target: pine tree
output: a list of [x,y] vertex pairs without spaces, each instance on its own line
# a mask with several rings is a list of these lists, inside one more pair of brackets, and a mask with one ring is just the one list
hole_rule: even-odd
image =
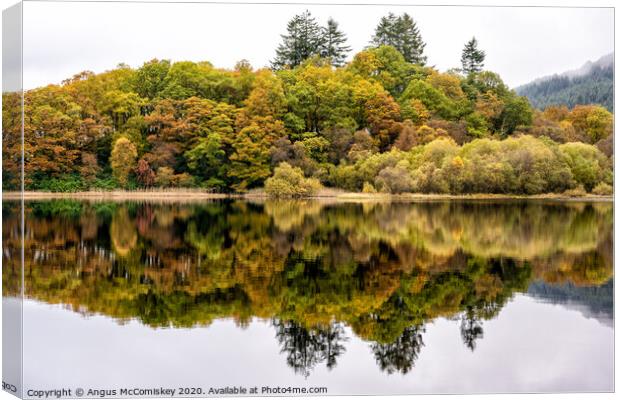
[[466,43],[463,50],[461,60],[463,73],[469,74],[481,72],[484,65],[484,61],[486,55],[484,51],[478,49],[478,42],[474,36],[471,40]]
[[387,45],[395,47],[397,46],[396,39],[396,32],[395,27],[397,24],[397,17],[393,13],[389,13],[388,15],[381,18],[379,23],[375,29],[375,34],[374,34],[371,42],[374,46],[378,47],[383,45]]
[[303,14],[297,15],[287,23],[287,35],[281,35],[283,41],[276,50],[276,57],[271,63],[273,69],[293,68],[299,65],[306,59],[314,55],[319,54],[322,41],[322,32],[321,28],[307,9]]
[[427,57],[423,55],[425,44],[422,38],[416,23],[406,12],[400,17],[399,17],[396,25],[397,29],[398,45],[397,49],[402,53],[405,59],[409,62],[422,65],[426,64]]
[[352,49],[345,44],[347,40],[346,35],[338,29],[338,23],[330,17],[326,27],[322,29],[321,49],[320,53],[321,57],[330,58],[331,64],[336,67],[343,66],[347,53]]
[[375,30],[371,43],[375,46],[389,45],[395,47],[405,58],[409,62],[422,65],[426,64],[426,56],[423,55],[425,45],[415,21],[406,12],[401,16],[396,17],[392,12],[386,16],[382,17]]

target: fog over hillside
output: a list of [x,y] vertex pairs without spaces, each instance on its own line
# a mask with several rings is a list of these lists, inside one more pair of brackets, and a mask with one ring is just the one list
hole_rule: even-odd
[[594,318],[604,325],[613,326],[613,279],[611,279],[602,286],[576,286],[569,283],[557,285],[547,284],[541,281],[535,282],[529,285],[528,294],[541,301],[561,305],[568,309],[572,309],[581,312],[586,318]]
[[536,108],[542,109],[552,105],[565,105],[571,108],[577,104],[599,104],[613,112],[614,53],[610,53],[594,61],[587,61],[579,68],[536,79],[530,83],[516,88],[517,93],[527,97]]

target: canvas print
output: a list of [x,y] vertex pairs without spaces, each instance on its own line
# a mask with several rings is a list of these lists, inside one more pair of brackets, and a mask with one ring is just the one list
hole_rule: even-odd
[[614,134],[614,8],[358,4],[354,5],[169,2],[23,1],[3,13],[2,186],[3,389],[27,399],[169,397],[614,392],[613,142]]

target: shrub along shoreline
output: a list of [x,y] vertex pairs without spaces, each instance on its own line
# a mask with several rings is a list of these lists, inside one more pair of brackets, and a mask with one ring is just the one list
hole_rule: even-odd
[[[579,197],[590,193],[596,195],[611,195],[613,191],[612,162],[595,146],[579,142],[559,144],[547,138],[536,138],[529,135],[522,135],[501,140],[487,139],[477,139],[460,146],[451,138],[438,138],[425,145],[416,146],[407,151],[395,149],[382,153],[360,150],[352,162],[344,162],[329,169],[326,180],[334,187],[353,192],[374,193],[378,192],[395,194],[412,193],[461,195],[468,194],[536,195],[550,193],[559,193],[566,197]],[[315,194],[321,186],[317,179],[305,177],[302,169],[283,162],[275,170],[274,176],[266,180],[266,193],[274,197],[302,197]]]
[[[407,151],[395,149],[382,153],[375,153],[369,150],[359,150],[353,161],[330,166],[321,174],[323,178],[306,177],[303,170],[284,161],[275,168],[273,176],[266,179],[264,187],[244,192],[224,192],[194,188],[92,191],[26,191],[25,199],[69,197],[85,198],[92,197],[107,198],[144,199],[168,197],[227,198],[273,197],[277,198],[346,197],[380,198],[388,196],[427,198],[573,198],[609,196],[613,194],[612,161],[594,146],[579,142],[559,144],[547,138],[522,135],[501,140],[489,139],[477,139],[460,146],[451,138],[438,138],[424,145],[416,146]],[[12,192],[7,198],[19,198],[19,192]],[[325,188],[320,181],[326,181],[331,184]]]
[[517,197],[556,194],[559,198],[582,197],[587,195],[606,196],[613,194],[613,184],[612,161],[595,146],[580,142],[571,142],[560,144],[548,138],[519,135],[500,140],[492,139],[476,139],[460,146],[450,137],[440,137],[426,144],[415,146],[406,151],[397,148],[381,153],[359,146],[350,158],[337,165],[326,164],[307,177],[302,168],[284,160],[275,167],[273,175],[265,180],[264,186],[247,191],[228,192],[202,188],[156,188],[125,190],[119,189],[27,190],[29,198],[48,197],[55,192],[82,197],[131,197],[144,198],[157,197],[196,196],[204,198],[216,198],[254,196],[259,192],[270,197],[314,197],[327,189],[337,192],[359,193],[383,195],[422,194],[432,196],[460,196],[464,195]]
[[[532,195],[496,194],[463,194],[459,195],[408,193],[399,194],[351,192],[327,189],[323,188],[313,195],[304,197],[298,197],[299,200],[333,201],[340,202],[400,202],[451,201],[568,201],[589,202],[613,202],[613,195],[596,195],[592,194],[574,195],[558,193],[552,193]],[[27,191],[22,194],[25,201],[40,201],[66,199],[71,200],[100,201],[115,201],[196,202],[231,199],[261,201],[275,198],[270,196],[261,188],[247,193],[237,194],[214,193],[202,190],[192,190],[180,189],[178,190],[140,190],[128,191],[122,190],[108,191],[54,192]],[[21,199],[22,193],[10,191],[2,194],[2,201],[16,201]]]

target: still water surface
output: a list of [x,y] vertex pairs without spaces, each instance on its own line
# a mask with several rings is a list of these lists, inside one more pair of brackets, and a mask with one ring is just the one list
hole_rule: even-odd
[[[229,385],[327,387],[329,394],[456,393],[576,391],[613,391],[613,208],[611,204],[531,202],[332,203],[315,201],[226,201],[191,203],[84,202],[60,200],[26,203],[24,338],[25,388],[42,388],[56,386],[107,388],[123,386],[220,387]],[[19,217],[15,203],[3,202],[3,294],[15,295],[18,275]]]

